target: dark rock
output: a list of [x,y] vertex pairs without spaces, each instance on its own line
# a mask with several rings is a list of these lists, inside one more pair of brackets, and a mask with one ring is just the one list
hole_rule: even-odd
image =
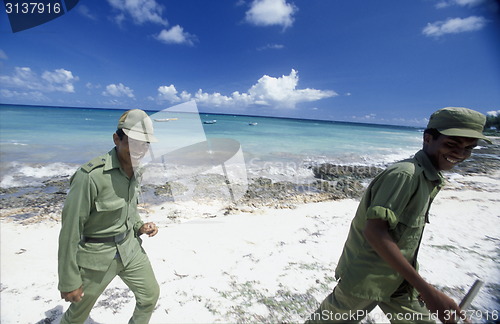
[[350,165],[339,165],[327,163],[312,167],[312,168],[315,177],[324,180],[337,180],[340,178],[345,178],[347,177],[360,180],[373,178],[384,169],[378,167],[372,166]]

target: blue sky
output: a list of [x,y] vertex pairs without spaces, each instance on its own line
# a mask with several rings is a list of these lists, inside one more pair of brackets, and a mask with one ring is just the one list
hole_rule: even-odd
[[500,10],[497,0],[382,0],[378,1],[358,0],[81,0],[75,8],[58,18],[39,26],[16,33],[12,32],[5,12],[0,13],[0,103],[79,107],[163,109],[190,100],[196,100],[199,110],[205,112],[259,115],[418,126],[424,126],[433,111],[448,106],[463,106],[487,113],[500,111]]

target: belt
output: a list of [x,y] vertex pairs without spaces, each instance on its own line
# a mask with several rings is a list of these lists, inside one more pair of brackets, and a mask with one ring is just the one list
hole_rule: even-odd
[[128,232],[127,231],[120,234],[114,236],[106,237],[92,237],[82,236],[82,241],[85,243],[107,243],[111,242],[118,243],[125,239],[125,236],[126,238]]

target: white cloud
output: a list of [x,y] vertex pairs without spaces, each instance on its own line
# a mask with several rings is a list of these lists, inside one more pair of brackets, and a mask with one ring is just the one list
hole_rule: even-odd
[[444,8],[454,5],[462,6],[473,7],[487,3],[490,0],[444,0],[437,3],[436,5],[437,9]]
[[259,51],[270,49],[277,49],[275,50],[283,49],[284,47],[284,45],[280,44],[267,44],[267,45],[257,48],[258,52]]
[[117,84],[119,85],[114,84],[110,84],[106,86],[106,90],[102,92],[102,95],[106,96],[119,97],[124,97],[135,98],[134,93],[133,95],[133,90],[126,86],[121,83]]
[[35,89],[39,89],[41,87],[41,83],[37,79],[37,75],[28,67],[15,67],[14,72],[11,76],[5,75],[0,75],[0,82],[3,86],[10,87],[27,89],[31,90]]
[[500,115],[500,110],[496,110],[498,111],[489,111],[487,112],[487,116],[493,116],[495,117]]
[[8,57],[4,51],[0,49],[0,59],[3,60],[7,60],[8,58]]
[[431,36],[438,37],[447,34],[453,34],[472,31],[476,31],[482,29],[488,21],[483,17],[471,16],[466,18],[450,18],[445,21],[440,21],[433,23],[428,23],[426,27],[423,29],[422,33],[427,36]]
[[365,123],[377,124],[394,125],[403,125],[417,127],[425,127],[428,123],[428,118],[409,118],[401,117],[389,118],[385,118],[377,116],[377,114],[373,113],[358,116],[352,115],[347,119],[354,122]]
[[193,45],[196,38],[195,36],[188,33],[184,31],[182,27],[177,25],[168,30],[164,29],[154,38],[160,41],[167,44],[182,44]]
[[200,89],[193,95],[184,91],[179,95],[174,85],[166,86],[162,86],[158,88],[158,101],[167,101],[174,103],[194,99],[201,105],[221,107],[246,107],[252,105],[256,105],[267,106],[275,108],[294,108],[298,103],[305,102],[310,102],[339,95],[334,91],[329,90],[303,89],[297,89],[299,79],[298,72],[292,69],[291,74],[277,78],[265,75],[258,80],[247,92],[243,93],[236,91],[229,96],[224,95],[216,92],[212,93],[207,93]]
[[298,9],[292,4],[287,3],[285,0],[254,0],[251,5],[250,9],[246,13],[245,21],[258,26],[264,26],[279,25],[285,28],[290,27],[293,23],[294,20],[293,15]]
[[0,97],[9,99],[26,100],[30,100],[40,102],[46,102],[50,101],[49,98],[39,91],[18,91],[5,89],[1,89],[0,92]]
[[[120,26],[129,16],[135,24],[141,25],[145,23],[152,23],[167,26],[169,25],[167,19],[163,17],[163,13],[166,8],[155,0],[107,0],[108,2],[118,13],[114,18],[114,20]],[[196,40],[196,36],[184,31],[183,27],[177,25],[168,29],[164,29],[156,35],[153,35],[154,38],[166,44],[182,44],[193,45]]]
[[444,1],[442,1],[436,4],[436,8],[440,9],[443,8],[449,7],[451,4],[451,3]]
[[302,102],[316,101],[325,98],[337,95],[334,91],[325,91],[313,89],[296,89],[299,80],[297,71],[292,69],[290,75],[286,76],[285,75],[280,78],[276,78],[265,75],[258,80],[257,84],[251,87],[249,91],[250,96],[255,99],[255,102],[265,105],[274,105],[293,108],[297,103]]
[[169,86],[160,86],[158,89],[158,99],[161,101],[178,102],[181,100],[177,95],[178,92],[173,84]]
[[108,2],[112,7],[120,12],[115,18],[116,22],[120,23],[125,19],[127,15],[131,17],[134,23],[141,25],[147,22],[154,23],[162,25],[169,25],[166,19],[162,17],[164,9],[164,6],[160,5],[154,0],[108,0]]
[[418,127],[426,127],[429,121],[428,118],[412,118],[398,117],[394,117],[396,118],[386,119],[381,118],[376,122],[381,122],[385,124],[396,125],[402,125]]
[[53,71],[44,71],[41,76],[32,71],[29,67],[15,67],[13,75],[0,75],[0,84],[9,88],[16,88],[26,90],[35,90],[45,92],[51,92],[56,91],[63,92],[74,93],[74,83],[80,79],[78,77],[73,75],[72,72],[64,69],[57,69]]
[[94,14],[90,12],[89,8],[86,5],[82,4],[81,4],[76,7],[77,8],[77,12],[81,14],[82,16],[92,20],[97,20],[96,16]]
[[377,115],[373,113],[369,114],[367,114],[363,116],[354,116],[350,117],[354,120],[363,121],[372,121],[376,119]]
[[94,84],[90,82],[87,82],[86,84],[86,88],[91,90],[92,89],[97,89],[101,88],[101,85],[99,84]]
[[57,69],[52,72],[46,71],[42,73],[42,79],[48,82],[48,87],[51,88],[51,91],[56,91],[67,92],[74,93],[74,87],[73,82],[78,80],[78,77],[74,77],[71,71],[63,69]]

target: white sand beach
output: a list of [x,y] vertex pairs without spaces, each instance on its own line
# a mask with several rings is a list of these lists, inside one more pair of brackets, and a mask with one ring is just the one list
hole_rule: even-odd
[[[292,209],[236,206],[229,214],[222,204],[197,205],[193,202],[173,203],[143,211],[143,220],[156,222],[160,229],[158,236],[144,239],[143,245],[149,256],[161,288],[161,295],[150,323],[303,322],[335,285],[334,270],[342,249],[357,203],[356,199],[301,204]],[[500,243],[500,171],[492,174],[468,176],[451,175],[448,185],[438,196],[431,210],[431,222],[426,228],[419,258],[421,275],[459,301],[477,278],[486,283],[472,304],[474,323],[498,319],[500,266],[498,262]],[[57,289],[57,241],[60,224],[57,216],[40,221],[22,222],[6,216],[6,209],[1,218],[1,323],[57,323],[69,304],[62,300]],[[118,277],[110,285],[95,306],[87,323],[127,323],[134,307],[134,297]],[[377,308],[370,316],[375,322],[388,322]]]

